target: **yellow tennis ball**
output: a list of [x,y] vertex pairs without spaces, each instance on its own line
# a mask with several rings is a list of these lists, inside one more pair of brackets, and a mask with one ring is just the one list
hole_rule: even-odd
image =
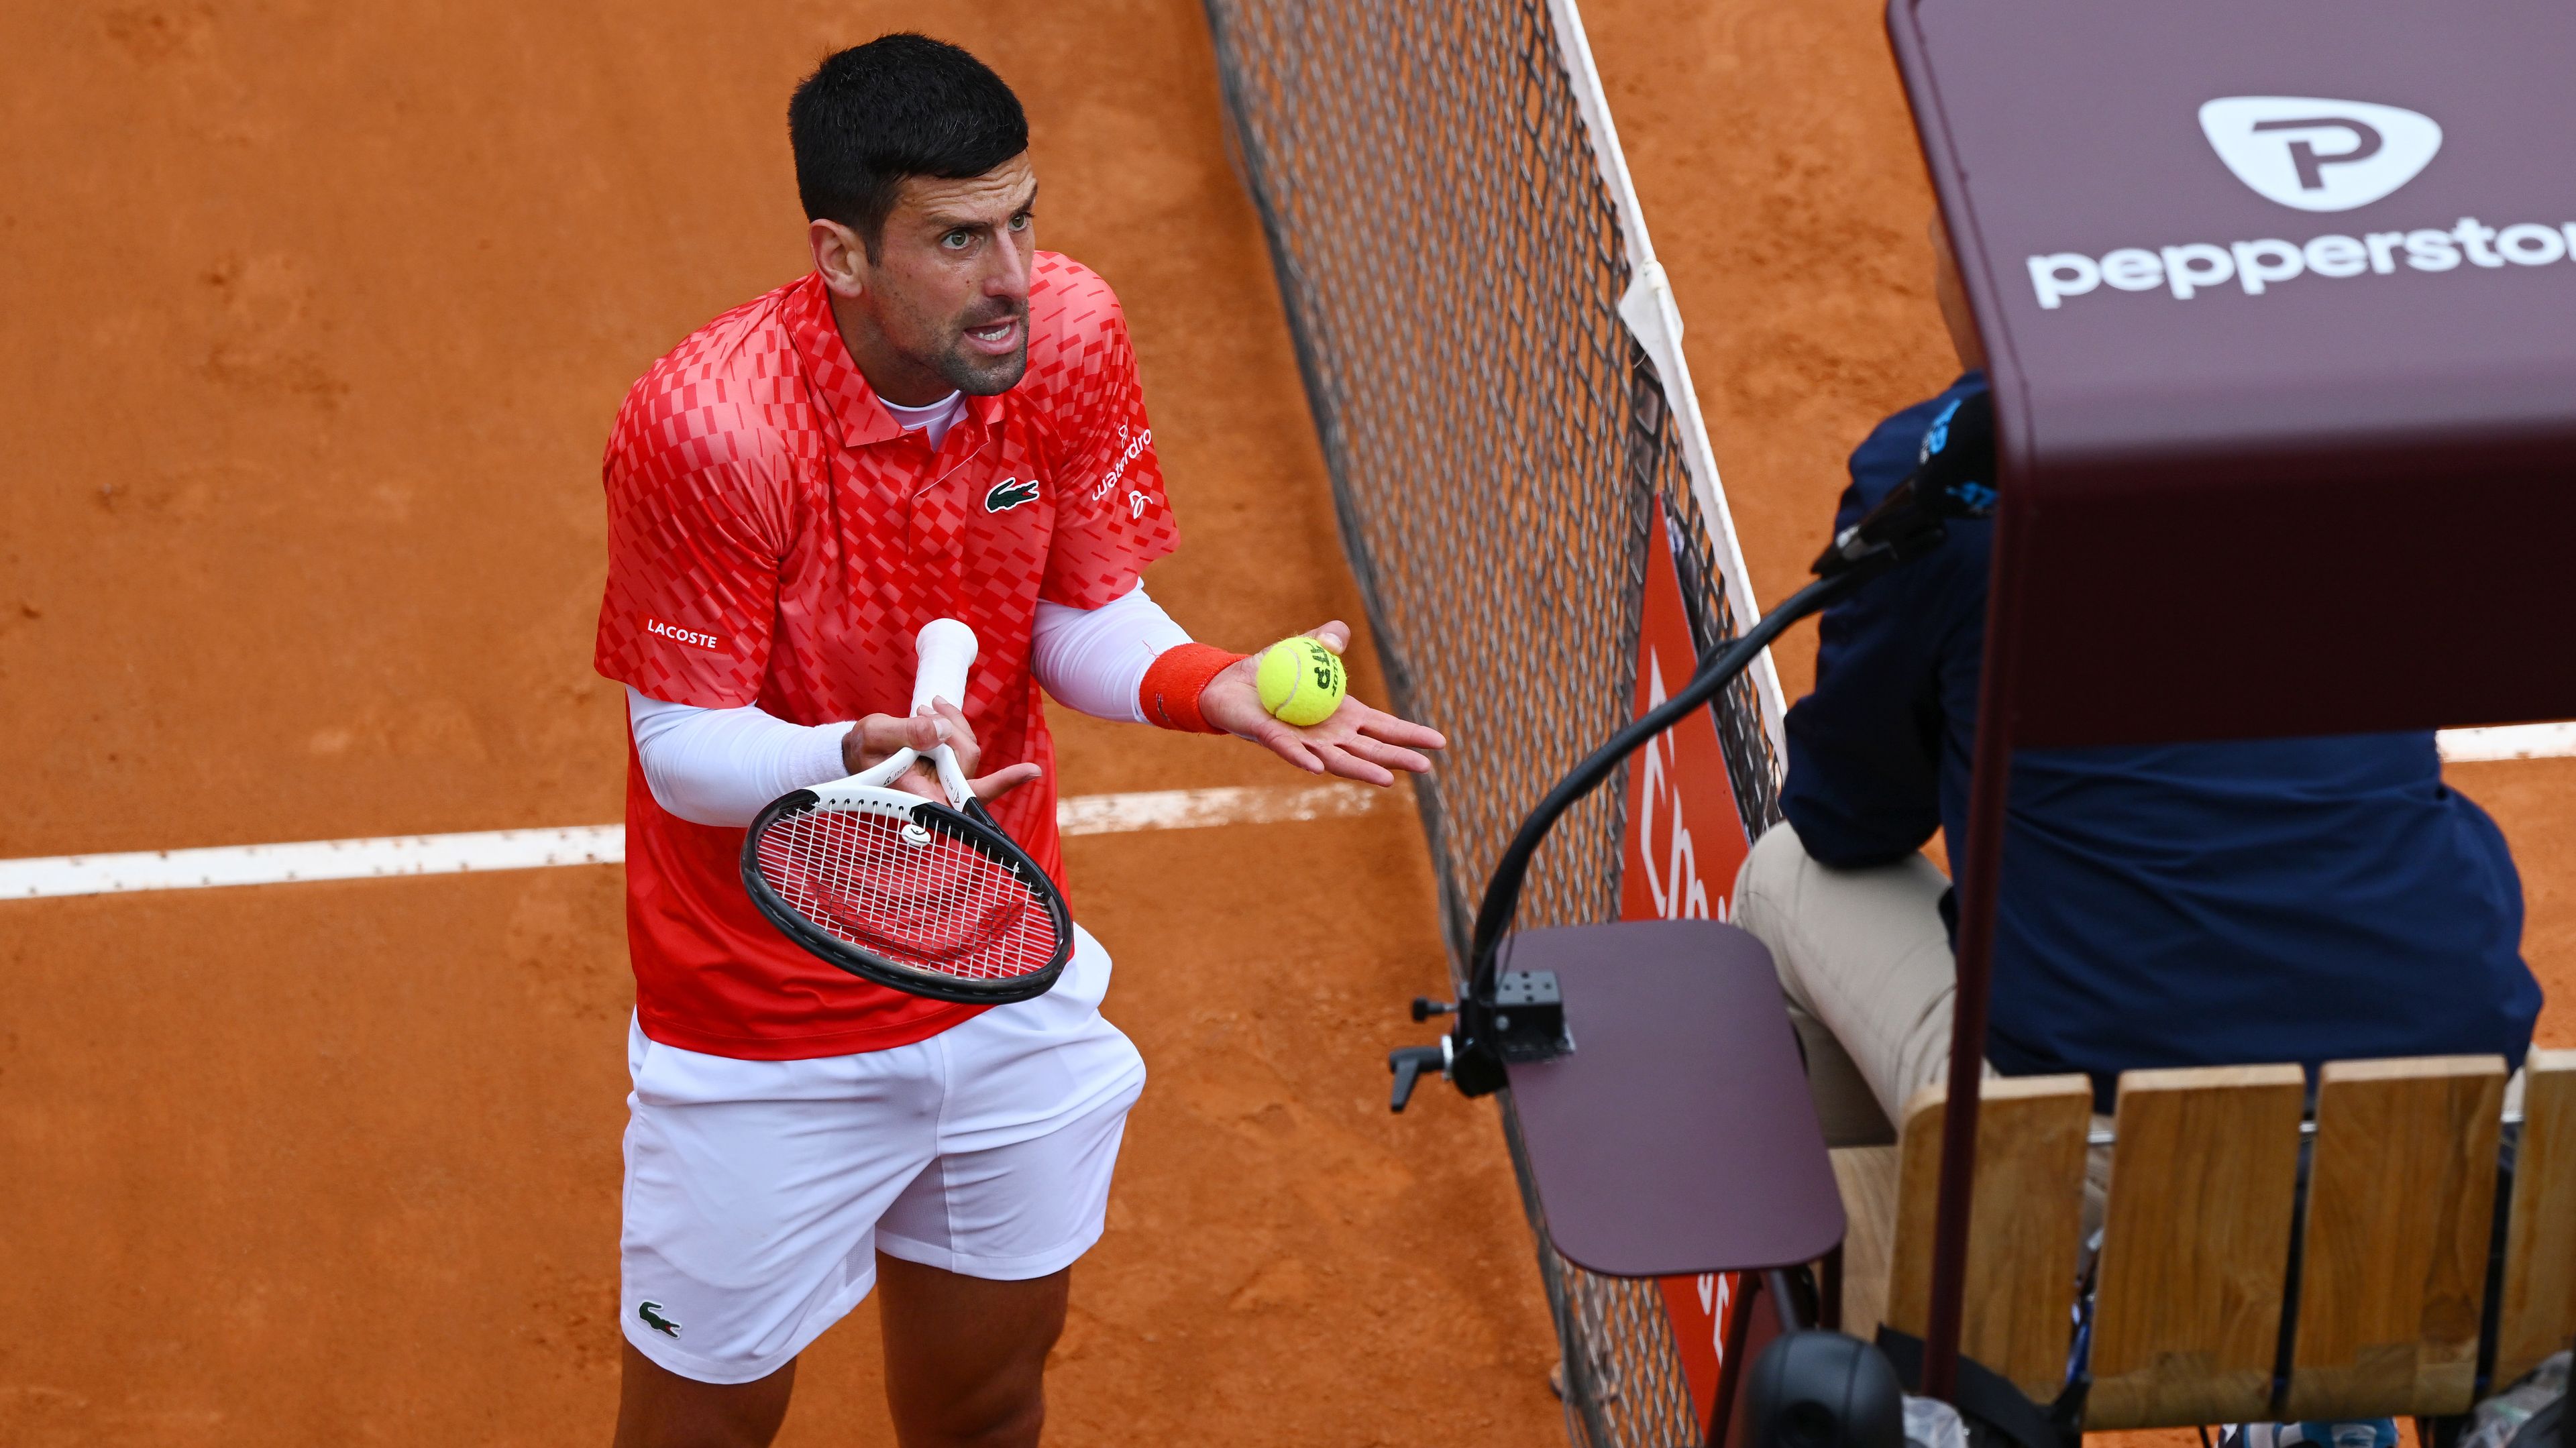
[[1321,723],[1334,713],[1345,694],[1347,678],[1342,660],[1319,641],[1309,636],[1285,639],[1265,651],[1258,666],[1257,685],[1261,703],[1270,714],[1288,724],[1304,727]]

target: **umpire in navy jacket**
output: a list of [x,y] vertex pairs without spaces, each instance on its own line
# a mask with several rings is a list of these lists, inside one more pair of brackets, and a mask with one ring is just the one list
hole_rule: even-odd
[[[2432,733],[2020,751],[2016,753],[1994,955],[1989,1069],[2006,1075],[2089,1072],[2105,1112],[2119,1071],[2132,1068],[2298,1061],[2440,1054],[2501,1053],[2519,1067],[2542,997],[2519,952],[2523,910],[2518,876],[2501,833],[2478,805],[2444,785]],[[1940,826],[1956,852],[1965,838],[1992,524],[1954,521],[1935,552],[1872,582],[1822,616],[1814,691],[1787,713],[1786,820],[1757,841],[1736,882],[1736,919],[1769,946],[1809,1054],[1811,1082],[1835,1145],[1885,1140],[1911,1094],[1946,1078],[1954,987],[1951,884],[1919,850]],[[1911,471],[1923,431],[1941,405],[1984,388],[1983,357],[1937,222],[1938,293],[1966,374],[1939,396],[1887,418],[1853,454],[1835,528],[1853,523]]]

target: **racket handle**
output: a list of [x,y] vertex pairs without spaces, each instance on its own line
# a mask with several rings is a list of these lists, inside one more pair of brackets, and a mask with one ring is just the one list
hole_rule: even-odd
[[919,662],[911,704],[912,714],[929,713],[932,698],[945,698],[962,709],[967,687],[968,673],[980,649],[972,627],[954,618],[940,618],[923,626],[916,641]]

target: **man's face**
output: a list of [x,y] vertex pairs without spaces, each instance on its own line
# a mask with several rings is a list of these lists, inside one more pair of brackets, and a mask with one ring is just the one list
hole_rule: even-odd
[[873,261],[862,251],[849,259],[859,281],[855,301],[874,327],[878,364],[975,395],[998,394],[1014,386],[1026,370],[1028,301],[1033,250],[1034,173],[1025,153],[978,177],[956,180],[916,177],[903,182]]

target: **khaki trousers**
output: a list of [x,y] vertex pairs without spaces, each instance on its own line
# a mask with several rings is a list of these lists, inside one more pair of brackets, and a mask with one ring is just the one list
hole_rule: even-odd
[[1784,821],[1755,842],[1735,882],[1733,919],[1768,947],[1807,1056],[1811,1088],[1831,1146],[1891,1143],[1905,1104],[1918,1089],[1946,1081],[1955,985],[1954,960],[1938,904],[1950,882],[1930,860],[1916,854],[1894,864],[1855,871],[1826,867],[1808,855],[1793,828]]

